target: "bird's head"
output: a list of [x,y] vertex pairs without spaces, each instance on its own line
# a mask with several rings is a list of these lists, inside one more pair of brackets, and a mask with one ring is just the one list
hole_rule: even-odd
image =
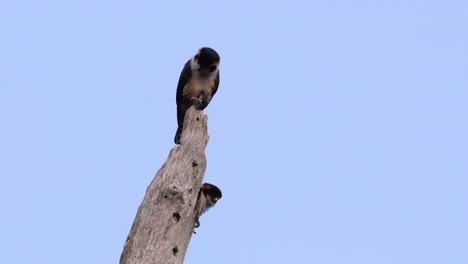
[[201,190],[205,196],[208,204],[211,206],[212,206],[222,197],[222,193],[220,189],[216,186],[212,184],[207,183],[203,183],[201,187]]
[[194,57],[194,62],[198,64],[199,68],[198,67],[198,72],[200,72],[208,74],[216,71],[217,70],[220,63],[220,59],[219,55],[214,49],[207,47],[203,47],[199,49],[197,53]]

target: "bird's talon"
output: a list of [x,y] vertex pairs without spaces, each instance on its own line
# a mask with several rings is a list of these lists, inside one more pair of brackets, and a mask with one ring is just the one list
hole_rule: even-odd
[[197,110],[201,110],[202,106],[202,104],[200,100],[198,99],[193,99],[193,102],[195,106],[197,109]]

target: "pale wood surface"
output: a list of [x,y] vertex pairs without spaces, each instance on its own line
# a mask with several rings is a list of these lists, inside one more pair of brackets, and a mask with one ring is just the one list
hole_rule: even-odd
[[195,217],[194,208],[199,189],[202,183],[206,167],[205,149],[209,138],[207,130],[207,116],[201,111],[197,111],[193,106],[186,112],[184,127],[182,134],[180,146],[173,147],[166,161],[159,170],[151,183],[148,187],[144,198],[139,208],[121,255],[120,264],[182,264],[184,259],[187,248],[193,232]]

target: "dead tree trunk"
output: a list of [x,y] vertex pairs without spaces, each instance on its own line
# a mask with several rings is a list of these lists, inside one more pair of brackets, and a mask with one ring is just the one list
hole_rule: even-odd
[[125,244],[120,260],[120,264],[182,264],[184,259],[187,248],[193,232],[195,217],[194,208],[199,190],[205,173],[206,165],[205,148],[208,142],[209,136],[207,130],[207,117],[202,111],[198,111],[192,106],[186,113],[180,146],[173,147],[166,161],[159,170],[151,183],[148,187],[144,198],[140,206]]

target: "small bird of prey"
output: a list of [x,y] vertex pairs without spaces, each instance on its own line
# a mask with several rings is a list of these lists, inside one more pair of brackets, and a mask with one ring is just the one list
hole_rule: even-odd
[[217,91],[219,84],[219,71],[220,57],[214,49],[206,47],[202,47],[198,51],[192,58],[187,61],[181,73],[178,83],[176,95],[177,113],[177,118],[178,126],[174,140],[175,144],[180,144],[180,140],[186,111],[193,105],[199,110],[203,110],[206,108]]
[[200,189],[197,200],[195,206],[196,217],[195,218],[195,228],[198,228],[200,226],[199,217],[215,205],[218,200],[222,197],[222,193],[220,189],[216,186],[212,184],[208,183],[203,183]]

